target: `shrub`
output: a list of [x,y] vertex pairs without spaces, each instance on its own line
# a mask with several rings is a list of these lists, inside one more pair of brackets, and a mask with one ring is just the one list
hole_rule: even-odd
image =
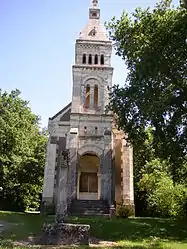
[[185,216],[185,210],[184,210],[186,198],[186,190],[184,186],[179,184],[174,185],[172,179],[168,178],[170,177],[165,176],[160,179],[156,187],[154,192],[150,195],[148,199],[149,199],[150,206],[152,206],[159,215],[159,216],[166,217],[171,217],[180,218]]
[[134,206],[133,205],[129,205],[117,204],[116,207],[116,214],[117,216],[126,218],[134,216],[135,212],[134,210]]
[[162,166],[159,170],[158,165],[154,168],[152,164],[152,172],[146,171],[149,173],[144,173],[139,183],[139,186],[142,191],[145,191],[147,197],[146,199],[148,206],[149,215],[153,216],[166,217],[182,218],[186,217],[186,212],[187,190],[185,185],[179,184],[174,184],[173,180],[170,175],[163,170],[162,172]]

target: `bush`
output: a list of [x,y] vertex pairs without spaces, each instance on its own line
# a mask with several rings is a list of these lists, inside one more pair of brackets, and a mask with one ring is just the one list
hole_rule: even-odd
[[149,215],[153,216],[166,217],[182,218],[186,217],[187,190],[186,186],[181,184],[174,184],[173,180],[170,175],[161,169],[162,167],[158,171],[158,166],[154,168],[152,165],[152,172],[146,171],[149,173],[144,173],[139,183],[140,189],[146,193],[146,199],[148,206]]
[[129,205],[117,204],[116,207],[116,215],[120,217],[126,218],[134,216],[135,212],[134,207],[133,205]]
[[184,208],[185,204],[186,194],[186,190],[184,186],[178,184],[174,185],[172,179],[171,179],[167,176],[160,179],[155,190],[151,196],[150,194],[149,200],[150,204],[160,216],[165,217],[176,217],[180,218],[185,216]]

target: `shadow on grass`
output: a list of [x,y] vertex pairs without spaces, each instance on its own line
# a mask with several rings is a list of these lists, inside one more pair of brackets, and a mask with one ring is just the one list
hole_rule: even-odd
[[[165,247],[159,244],[151,244],[153,245],[145,246],[138,245],[136,246],[120,246],[110,247],[113,249],[168,249],[166,248],[170,249],[167,247]],[[99,249],[98,248],[98,247],[90,247],[93,249],[97,249],[95,248]],[[105,248],[109,248],[107,247],[103,247],[103,248],[104,249]],[[102,249],[102,248],[102,247],[99,247],[100,249]],[[89,249],[91,248],[89,247],[88,247]]]
[[[141,218],[127,219],[120,219],[114,218],[110,220],[102,217],[69,217],[69,222],[76,223],[88,224],[91,226],[90,235],[94,238],[98,238],[98,242],[92,244],[100,246],[98,248],[108,248],[106,246],[98,244],[100,240],[119,242],[119,246],[116,246],[116,243],[111,247],[115,249],[119,248],[134,249],[147,249],[184,248],[184,243],[187,243],[187,221],[183,221],[168,219]],[[0,233],[0,248],[16,248],[11,246],[13,241],[27,240],[29,236],[40,236],[42,227],[44,222],[52,223],[54,219],[54,216],[48,216],[48,217],[37,214],[27,214],[6,212],[0,212],[0,220],[7,224],[7,228],[4,232]],[[165,243],[172,244],[175,240],[180,247],[167,247]],[[21,246],[17,248],[27,248]],[[46,249],[51,247],[41,247]],[[79,247],[85,249],[86,247]]]
[[[162,245],[158,243],[154,243],[156,244],[146,245],[135,245],[129,246],[131,245],[117,246],[108,247],[106,246],[98,246],[100,247],[95,246],[89,247],[91,246],[75,246],[77,247],[71,246],[62,246],[64,247],[56,246],[38,246],[34,248],[41,249],[61,249],[59,248],[67,249],[71,248],[72,249],[104,249],[108,248],[115,249],[170,249],[170,247],[167,247]],[[13,249],[11,248],[20,249],[26,249],[31,248],[31,247],[27,245],[23,246],[16,246],[10,242],[8,241],[3,241],[5,242],[0,244],[0,248],[5,249]]]
[[54,216],[43,216],[39,214],[30,214],[22,213],[4,212],[0,212],[0,222],[1,224],[1,220],[5,225],[5,230],[0,233],[0,244],[2,244],[2,238],[4,241],[9,240],[13,241],[18,240],[24,240],[28,238],[30,236],[36,236],[40,235],[43,225],[46,222],[51,222],[54,220]]
[[184,243],[187,242],[187,221],[176,220],[168,219],[141,218],[125,219],[120,219],[115,218],[111,220],[103,218],[92,217],[84,218],[86,217],[81,218],[71,217],[70,220],[72,222],[89,224],[91,227],[91,236],[93,236],[107,240],[114,241],[120,241],[127,240],[136,242],[137,241],[150,240],[159,239],[163,241],[165,240],[170,241],[179,241]]

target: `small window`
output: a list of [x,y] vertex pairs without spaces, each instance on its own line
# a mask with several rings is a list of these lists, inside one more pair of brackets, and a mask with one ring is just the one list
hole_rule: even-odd
[[83,54],[82,61],[83,64],[86,64],[86,54]]
[[97,64],[98,64],[98,55],[95,55],[95,59],[94,63]]
[[96,135],[98,131],[98,127],[95,127],[95,133]]
[[84,127],[84,135],[88,134],[87,133],[87,127]]
[[86,86],[86,90],[85,103],[85,108],[89,108],[90,106],[90,85],[88,85]]
[[92,64],[92,56],[93,55],[89,54],[88,64]]
[[101,65],[104,65],[104,55],[101,55],[100,61]]

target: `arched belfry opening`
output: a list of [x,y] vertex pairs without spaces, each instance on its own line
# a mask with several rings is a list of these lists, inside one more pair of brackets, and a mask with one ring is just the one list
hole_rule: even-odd
[[98,156],[94,154],[90,153],[83,154],[80,158],[78,169],[78,174],[77,195],[77,199],[88,200],[96,200],[100,199],[100,160]]
[[97,54],[95,55],[94,64],[96,64],[97,66],[98,62],[98,55]]
[[86,54],[83,54],[82,60],[82,64],[86,64]]
[[104,65],[104,55],[101,55],[100,60],[100,64],[103,65]]

